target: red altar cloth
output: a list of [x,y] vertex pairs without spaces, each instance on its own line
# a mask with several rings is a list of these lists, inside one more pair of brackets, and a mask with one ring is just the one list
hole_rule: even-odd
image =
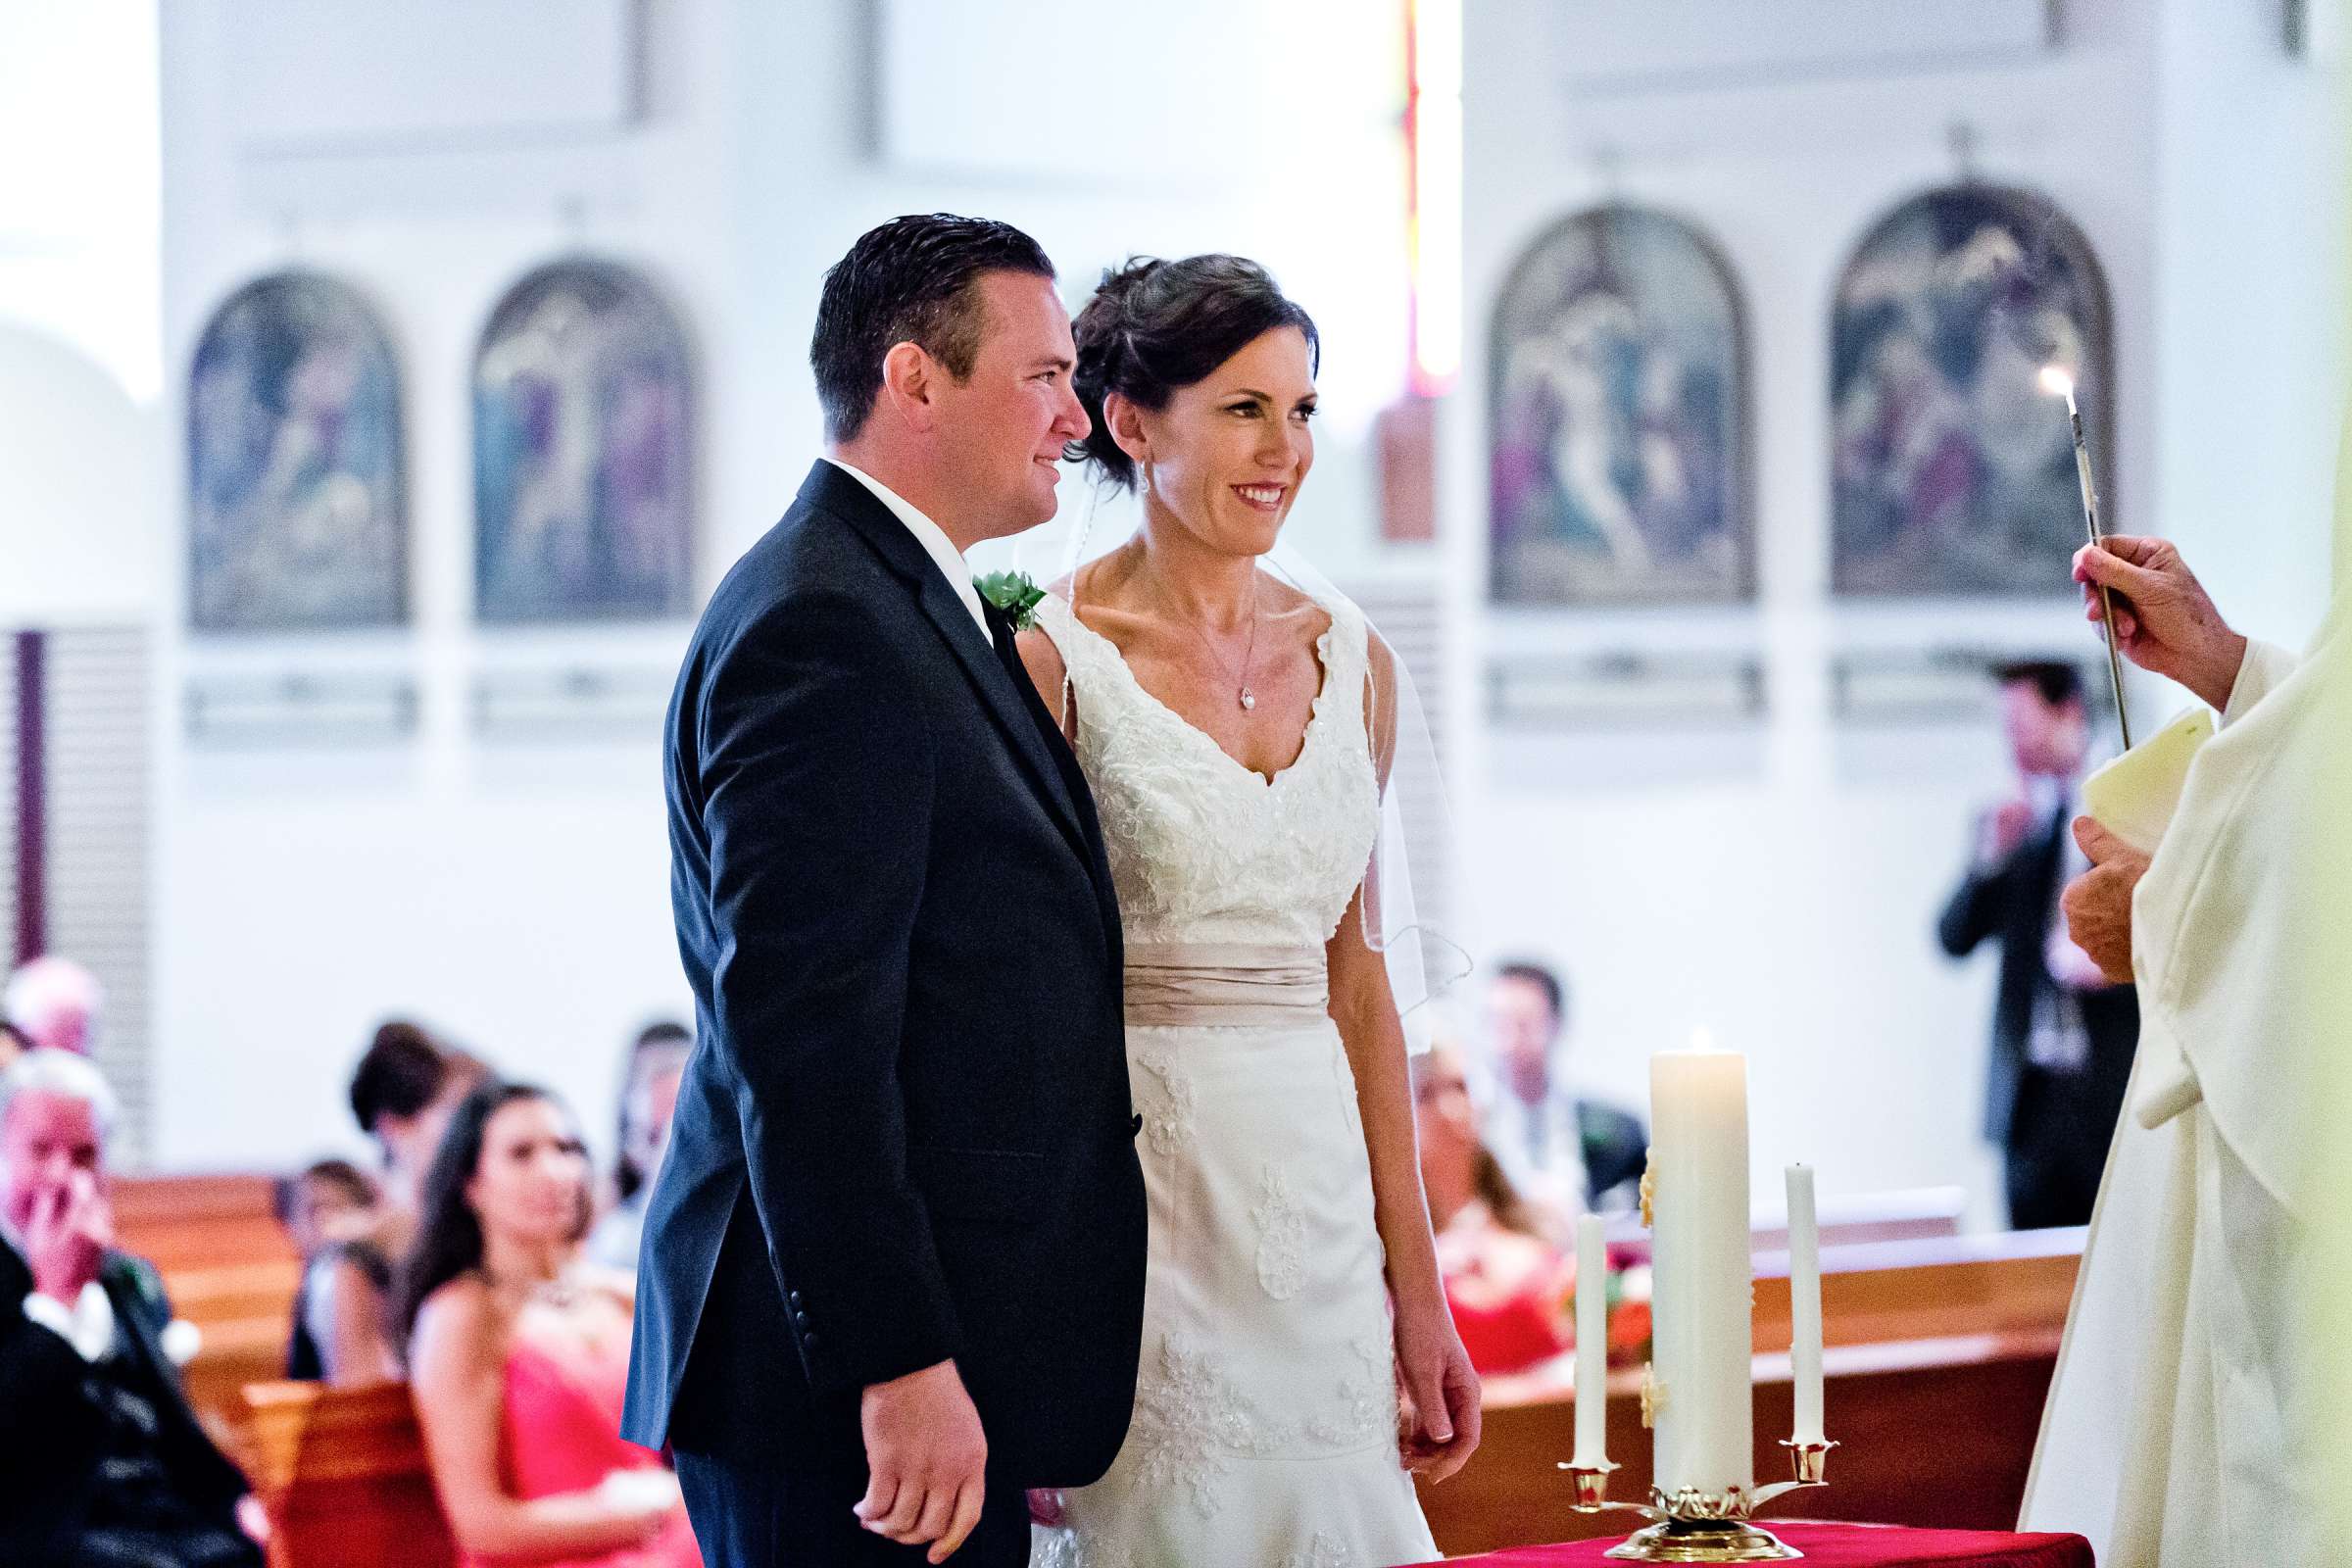
[[[1943,1531],[1810,1521],[1760,1519],[1756,1523],[1805,1554],[1803,1560],[1817,1568],[2095,1568],[2092,1550],[2082,1537],[2071,1535]],[[1603,1553],[1624,1538],[1612,1536],[1567,1544],[1511,1548],[1481,1555],[1449,1559],[1444,1568],[1611,1568]]]

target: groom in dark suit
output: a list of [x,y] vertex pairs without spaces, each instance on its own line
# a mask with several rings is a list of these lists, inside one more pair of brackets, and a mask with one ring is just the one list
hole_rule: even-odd
[[698,1009],[697,1041],[645,1228],[624,1435],[672,1449],[699,1541],[713,1564],[799,1564],[1025,1563],[1028,1488],[1086,1484],[1109,1467],[1129,1421],[1141,1331],[1146,1210],[1124,1057],[1119,921],[1093,806],[1073,757],[1016,662],[1009,619],[976,593],[960,551],[1053,515],[1061,449],[1090,427],[1070,385],[1073,342],[1049,261],[1029,236],[999,222],[936,215],[896,220],[863,235],[825,278],[811,354],[829,443],[790,510],[720,583],[692,640],[670,710],[665,759],[675,924]]

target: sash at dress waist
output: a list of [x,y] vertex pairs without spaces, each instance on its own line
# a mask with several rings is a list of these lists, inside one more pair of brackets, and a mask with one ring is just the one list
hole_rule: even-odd
[[1125,1014],[1128,1024],[1141,1026],[1299,1028],[1328,1018],[1328,971],[1325,952],[1314,948],[1272,945],[1199,943],[1163,943],[1129,947],[1126,952]]

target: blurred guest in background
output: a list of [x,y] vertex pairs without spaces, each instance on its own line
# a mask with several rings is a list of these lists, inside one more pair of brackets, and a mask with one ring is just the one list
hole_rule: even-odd
[[103,991],[93,974],[80,965],[63,956],[45,956],[26,961],[11,975],[0,1008],[8,1020],[31,1045],[87,1055],[94,1046],[103,1005]]
[[681,1568],[701,1562],[675,1480],[654,1454],[617,1437],[627,1370],[633,1298],[627,1279],[590,1264],[582,1254],[593,1202],[586,1152],[570,1115],[542,1089],[495,1082],[477,1088],[458,1106],[425,1183],[419,1228],[399,1274],[397,1321],[409,1338],[413,1392],[438,1496],[467,1560],[514,1559],[614,1568]]
[[2139,1026],[2135,994],[2129,985],[2113,986],[2070,937],[2057,912],[2062,887],[2086,864],[2069,831],[2088,750],[2088,726],[2080,671],[2063,662],[2022,662],[1996,669],[2005,733],[2017,780],[2009,797],[1979,814],[1970,864],[1943,910],[1936,932],[1946,953],[1959,958],[1993,937],[2001,949],[1987,1087],[1986,1138],[2004,1151],[2009,1222],[2016,1230],[2087,1224],[2127,1086]]
[[690,1030],[674,1021],[661,1021],[644,1028],[630,1050],[625,1066],[620,1103],[614,1187],[615,1204],[599,1222],[589,1241],[589,1256],[600,1265],[634,1273],[652,1181],[667,1143],[686,1061],[694,1041]]
[[68,1052],[29,1052],[0,1076],[0,1562],[86,1568],[260,1568],[264,1557],[254,1539],[266,1529],[243,1477],[203,1432],[182,1392],[173,1344],[188,1328],[174,1323],[160,1278],[147,1262],[116,1250],[105,1184],[104,1142],[114,1115],[114,1097],[92,1063]]
[[1577,1096],[1564,1080],[1562,1061],[1567,1021],[1567,991],[1555,972],[1538,962],[1519,960],[1499,965],[1489,987],[1488,1007],[1493,1046],[1487,1082],[1482,1085],[1487,1135],[1496,1156],[1519,1190],[1539,1197],[1564,1213],[1628,1211],[1638,1203],[1638,1187],[1646,1162],[1647,1135],[1640,1119],[1625,1110]]
[[1563,1309],[1573,1281],[1573,1268],[1548,1239],[1558,1228],[1520,1196],[1493,1153],[1484,1146],[1462,1057],[1452,1047],[1440,1044],[1414,1063],[1416,1122],[1421,1167],[1447,1302],[1474,1368],[1483,1375],[1520,1371],[1550,1358],[1571,1346]]
[[33,1049],[30,1041],[18,1027],[0,1018],[0,1071],[3,1071],[26,1052]]
[[383,1316],[391,1281],[383,1235],[384,1219],[380,1190],[374,1179],[347,1160],[327,1158],[276,1183],[275,1211],[305,1261],[304,1273],[295,1300],[286,1375],[291,1379],[351,1385],[398,1379],[400,1372]]
[[383,1162],[381,1201],[370,1233],[341,1242],[321,1260],[319,1288],[332,1332],[316,1342],[324,1381],[348,1386],[399,1376],[400,1360],[388,1314],[394,1259],[407,1250],[415,1231],[424,1176],[455,1106],[488,1074],[480,1060],[447,1047],[414,1022],[394,1018],[379,1026],[355,1070],[348,1092],[354,1118],[378,1147]]

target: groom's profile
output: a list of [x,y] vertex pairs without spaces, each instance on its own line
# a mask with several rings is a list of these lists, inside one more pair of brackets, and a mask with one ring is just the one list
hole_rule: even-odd
[[1133,1397],[1143,1299],[1145,1211],[1122,1041],[1120,924],[1093,806],[1073,757],[1014,659],[1009,622],[976,593],[960,552],[1053,515],[1062,448],[1089,428],[1070,384],[1073,342],[1049,260],[1031,237],[1002,222],[938,215],[898,219],[863,235],[826,275],[810,353],[828,442],[784,516],[726,575],[699,622],[671,699],[665,746],[672,903],[699,1038],[645,1227],[624,1436],[670,1447],[706,1558],[723,1564],[1023,1563],[1029,1549],[1024,1488],[1082,1485],[1106,1470],[1124,1439]]

